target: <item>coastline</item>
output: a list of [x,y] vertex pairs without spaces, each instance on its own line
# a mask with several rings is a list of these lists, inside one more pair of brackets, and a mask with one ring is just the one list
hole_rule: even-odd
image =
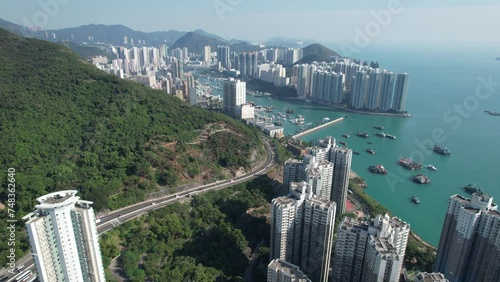
[[413,116],[410,114],[387,113],[383,112],[372,112],[355,110],[342,107],[336,106],[329,104],[316,101],[312,101],[314,103],[329,107],[339,110],[347,112],[362,114],[369,115],[388,116],[391,116],[409,118]]
[[[353,184],[352,185],[359,189],[353,189],[353,191],[358,197],[357,201],[362,205],[362,209],[365,210],[373,210],[373,208],[370,203],[366,202],[365,197],[370,199],[370,200],[384,208],[389,214],[391,212],[390,211],[368,195],[363,190],[364,188],[359,184],[362,183],[366,183],[357,173],[352,170],[350,172],[350,180],[351,180]],[[437,247],[436,247],[429,243],[424,240],[419,236],[415,232],[411,231],[410,236],[417,241],[422,244],[429,248],[434,249],[432,250],[437,251]],[[359,191],[363,192],[364,196],[359,195]]]

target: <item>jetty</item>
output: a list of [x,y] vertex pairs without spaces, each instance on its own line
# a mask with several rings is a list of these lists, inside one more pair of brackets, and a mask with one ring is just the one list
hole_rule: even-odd
[[322,129],[331,125],[339,122],[343,120],[345,118],[341,117],[332,121],[322,124],[308,130],[304,131],[292,136],[291,138],[296,139],[316,131]]

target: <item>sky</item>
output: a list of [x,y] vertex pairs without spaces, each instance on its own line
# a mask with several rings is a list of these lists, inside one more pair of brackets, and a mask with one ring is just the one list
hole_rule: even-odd
[[425,42],[471,43],[475,44],[486,43],[500,44],[500,34],[497,29],[500,25],[500,2],[496,0],[370,0],[340,1],[336,0],[298,1],[268,0],[151,0],[147,1],[129,0],[23,0],[9,1],[3,0],[0,11],[0,18],[26,26],[40,26],[46,29],[56,29],[91,24],[121,24],[141,32],[173,30],[188,31],[199,29],[222,36],[227,39],[242,39],[258,43],[277,36],[313,41],[341,43],[348,47],[353,46],[362,47],[366,42],[376,43],[402,42],[407,44]]

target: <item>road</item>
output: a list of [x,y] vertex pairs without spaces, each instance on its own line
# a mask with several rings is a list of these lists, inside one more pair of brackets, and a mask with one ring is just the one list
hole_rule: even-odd
[[[100,218],[100,222],[96,224],[99,235],[103,234],[124,223],[146,213],[166,206],[173,203],[188,200],[192,195],[212,191],[223,189],[241,183],[248,181],[268,172],[274,166],[276,158],[274,148],[266,138],[263,139],[266,149],[266,160],[252,171],[243,175],[233,178],[229,180],[219,181],[212,183],[195,187],[185,191],[155,199],[146,200],[111,212]],[[31,253],[17,261],[16,266],[23,265],[27,266],[22,269],[21,273],[30,268],[34,272],[36,272]],[[2,268],[0,271],[0,277],[6,276],[10,278],[7,281],[12,281],[17,275],[13,276],[8,273],[8,268]]]

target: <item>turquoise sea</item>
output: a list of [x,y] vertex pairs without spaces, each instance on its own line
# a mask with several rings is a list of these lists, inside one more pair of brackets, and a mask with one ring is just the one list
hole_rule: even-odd
[[[482,47],[462,47],[408,46],[367,47],[357,58],[378,61],[381,67],[396,72],[407,71],[410,75],[407,109],[414,117],[409,118],[377,116],[340,112],[327,107],[291,100],[281,100],[247,96],[249,100],[259,104],[275,106],[274,115],[289,108],[305,117],[305,124],[316,123],[326,117],[333,119],[348,114],[351,118],[306,136],[301,139],[323,138],[328,135],[347,142],[347,146],[361,153],[353,156],[352,169],[367,181],[368,187],[365,191],[397,216],[410,223],[412,230],[431,244],[437,247],[449,197],[457,193],[467,196],[461,187],[474,182],[500,202],[500,185],[498,175],[500,167],[500,117],[485,115],[484,110],[500,112],[500,61],[495,61],[495,57],[500,57],[500,48]],[[424,168],[416,172],[406,170],[397,164],[399,158],[410,156],[423,164]],[[431,183],[427,185],[419,185],[412,182],[410,177],[420,172],[430,177]],[[432,152],[431,147],[436,142],[451,149],[451,156],[442,156]],[[384,176],[371,174],[367,167],[376,164],[383,164],[390,174]],[[385,126],[384,132],[397,136],[396,140],[374,136],[378,130],[371,128],[378,125]],[[293,133],[300,127],[285,121],[285,133]],[[369,140],[354,136],[358,130],[370,132]],[[421,200],[421,205],[414,205],[410,199],[413,194]],[[425,168],[428,163],[434,165],[439,171],[431,171]],[[364,151],[369,147],[377,153],[373,156]],[[352,137],[345,139],[340,136],[346,132]],[[492,81],[489,86],[485,81]]]

